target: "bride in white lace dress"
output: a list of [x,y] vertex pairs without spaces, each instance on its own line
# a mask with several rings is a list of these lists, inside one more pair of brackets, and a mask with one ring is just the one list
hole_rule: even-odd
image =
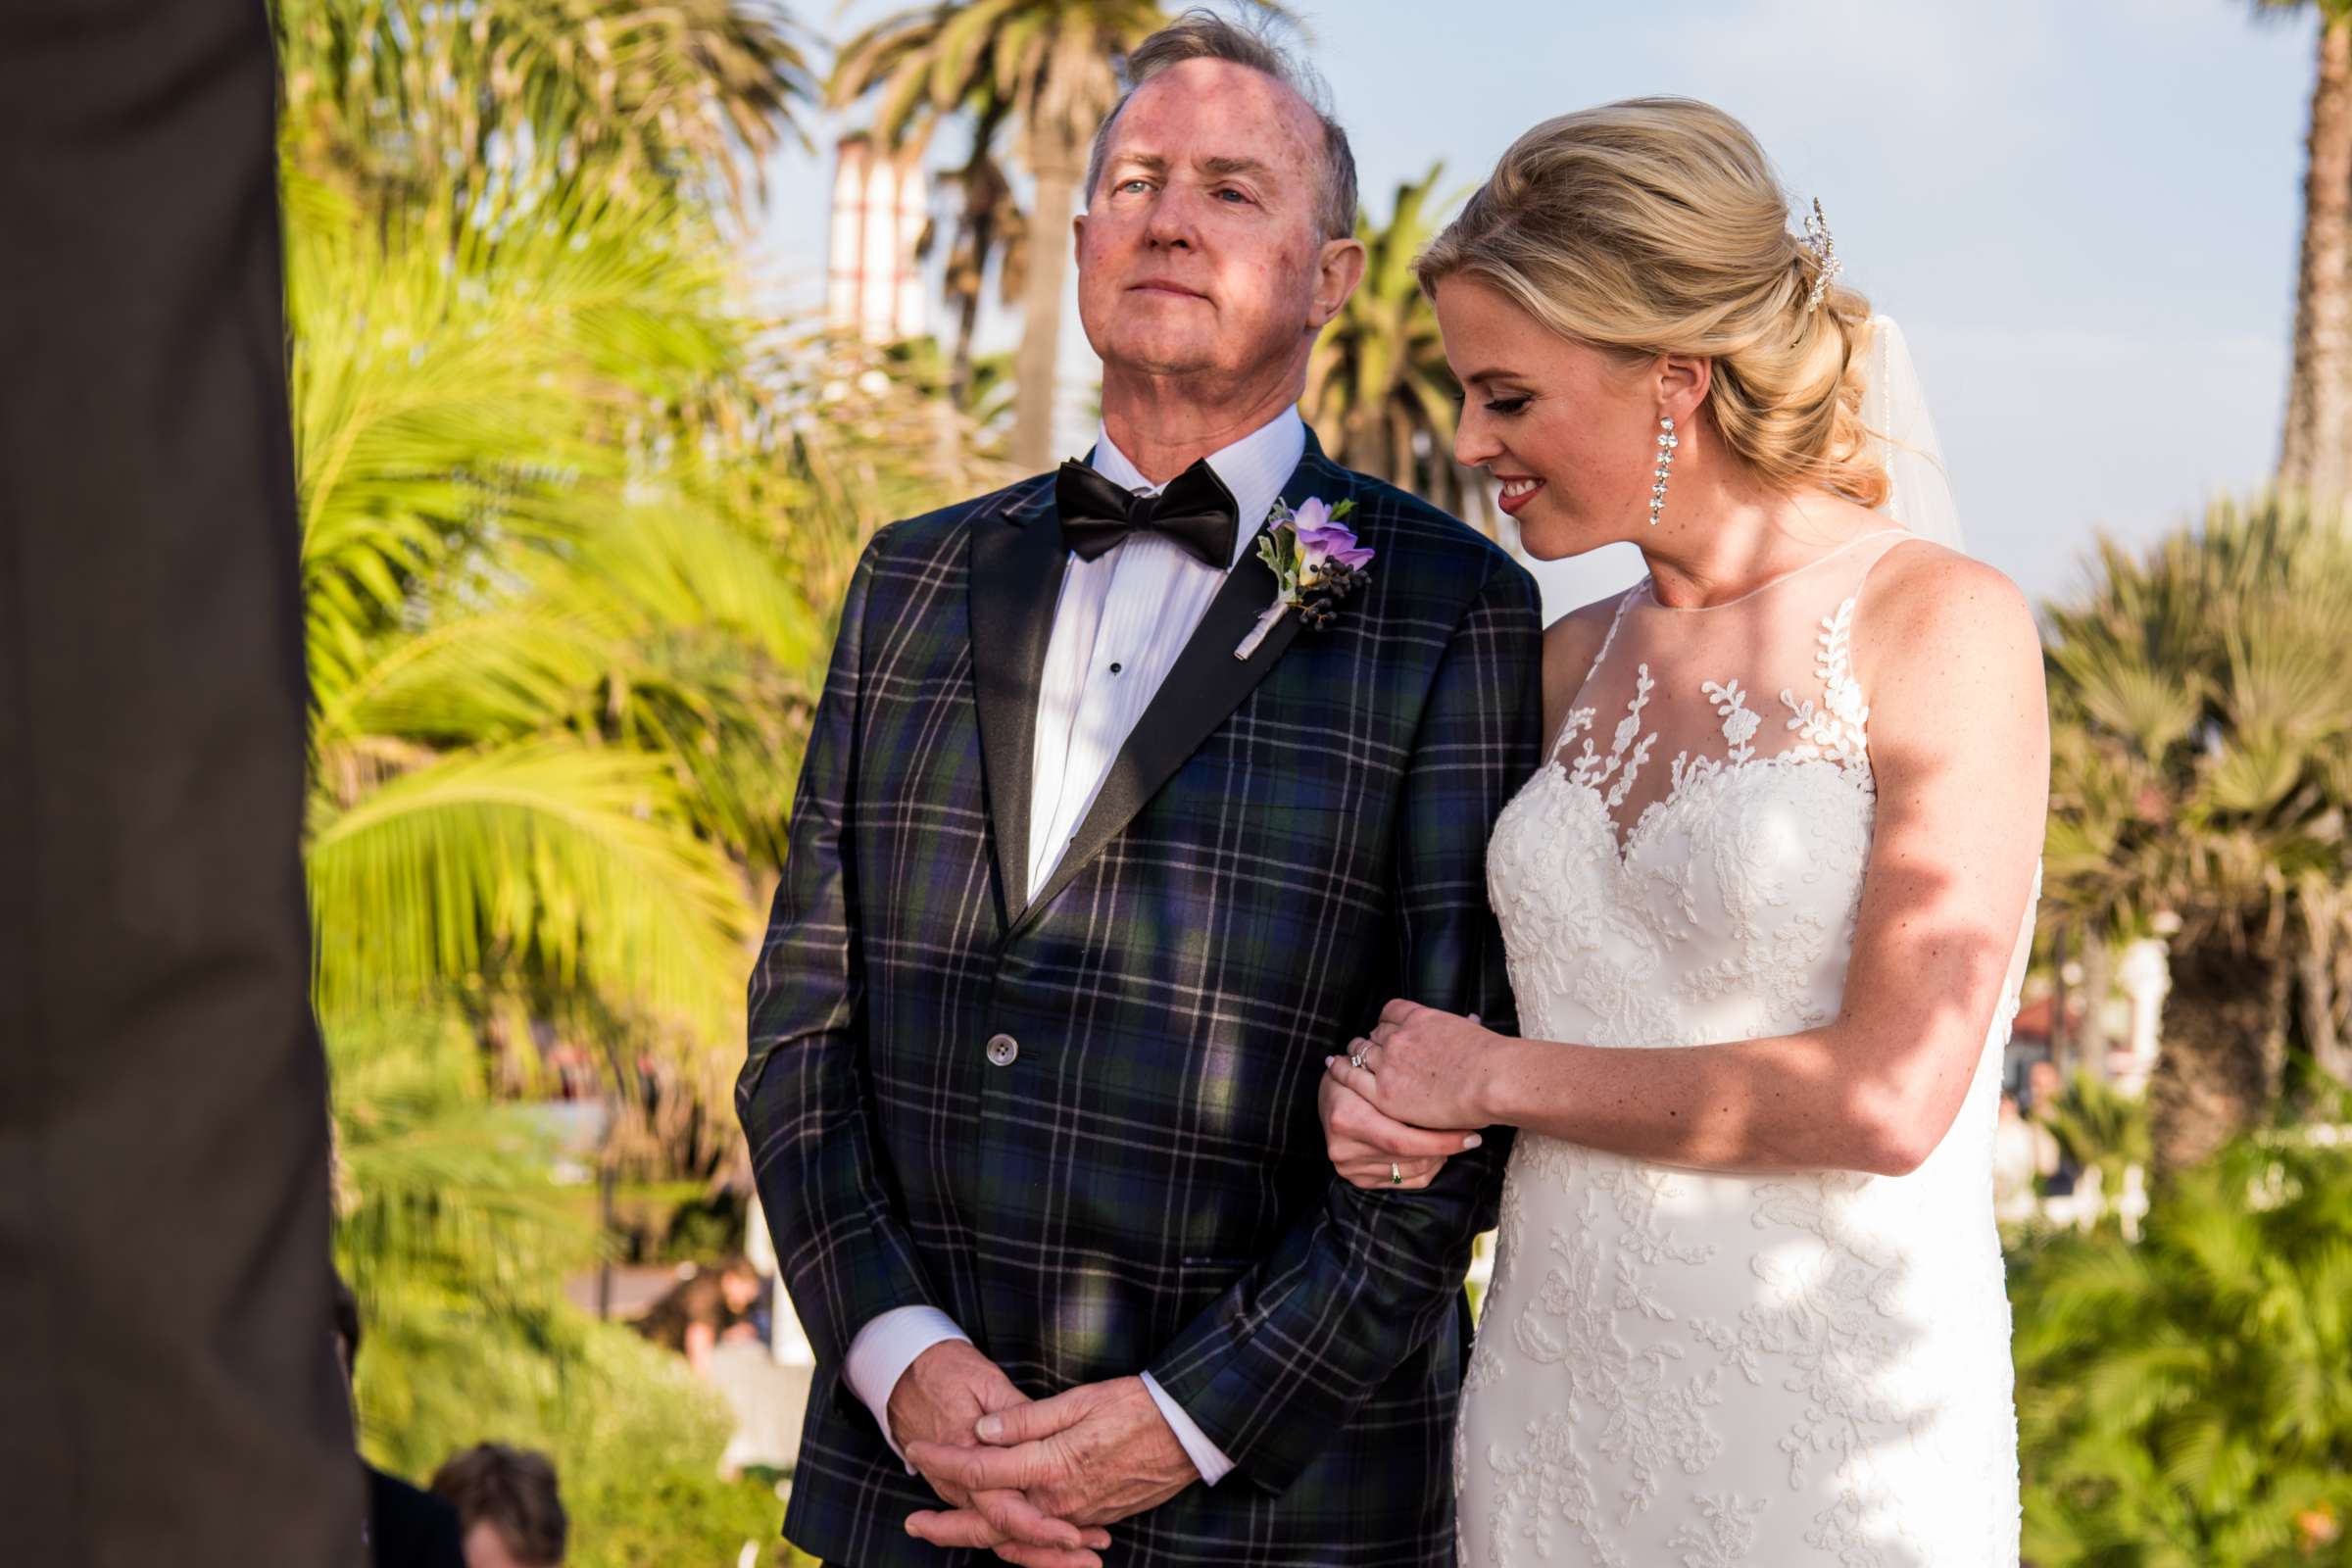
[[1350,1179],[1411,1198],[1470,1128],[1519,1128],[1499,1205],[1499,1253],[1465,1384],[1455,1468],[1463,1568],[1544,1564],[1647,1568],[2007,1568],[2018,1560],[2018,1494],[2007,1312],[1989,1184],[2000,1060],[2026,952],[2045,800],[2047,746],[2038,641],[2022,596],[1994,571],[1890,522],[1885,454],[1860,422],[1873,327],[1862,298],[1834,285],[1826,236],[1797,240],[1762,154],[1738,122],[1700,105],[1654,100],[1567,116],[1525,136],[1422,265],[1467,399],[1458,451],[1501,480],[1531,554],[1556,558],[1626,538],[1643,548],[1650,575],[1630,592],[1563,617],[1545,636],[1545,690],[1555,753],[1500,817],[1488,866],[1525,1039],[1401,1003],[1333,1066],[1323,1100],[1334,1158]]

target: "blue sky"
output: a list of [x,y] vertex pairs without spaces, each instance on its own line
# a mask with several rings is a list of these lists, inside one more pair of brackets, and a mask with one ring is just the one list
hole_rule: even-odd
[[[1638,93],[1676,92],[1712,100],[1746,121],[1774,158],[1795,201],[1822,198],[1851,282],[1905,324],[1930,394],[1975,550],[2042,599],[2072,590],[2097,530],[2139,541],[2190,517],[2211,493],[2259,485],[2275,459],[2287,355],[2306,109],[2317,28],[2310,17],[2258,24],[2232,0],[1690,0],[1650,7],[1513,0],[1434,6],[1420,0],[1348,0],[1301,7],[1315,60],[1356,146],[1367,207],[1381,216],[1396,185],[1443,159],[1451,183],[1473,184],[1519,130],[1553,113]],[[771,170],[771,208],[754,264],[787,285],[817,276],[823,253],[828,159],[789,153]],[[1640,569],[1627,550],[1544,574],[1555,611],[1631,579]],[[895,7],[857,0],[818,25],[837,37]]]

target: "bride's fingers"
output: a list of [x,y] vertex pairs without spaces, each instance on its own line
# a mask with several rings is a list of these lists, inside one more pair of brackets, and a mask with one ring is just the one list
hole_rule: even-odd
[[1352,1092],[1352,1100],[1344,1098],[1324,1116],[1327,1144],[1348,1140],[1359,1141],[1387,1153],[1422,1156],[1456,1154],[1482,1146],[1483,1135],[1473,1130],[1420,1128],[1392,1116],[1380,1103],[1380,1080],[1373,1071],[1355,1066],[1348,1057],[1326,1057],[1326,1069],[1332,1079]]
[[[1330,1107],[1325,1122],[1327,1149],[1336,1163],[1361,1151],[1382,1158],[1449,1156],[1479,1147],[1484,1139],[1473,1131],[1421,1129],[1388,1115],[1357,1093]],[[1335,1075],[1349,1070],[1341,1058],[1326,1058]]]

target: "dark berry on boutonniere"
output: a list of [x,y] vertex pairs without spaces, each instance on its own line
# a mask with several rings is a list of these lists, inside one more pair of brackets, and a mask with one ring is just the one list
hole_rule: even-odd
[[1336,607],[1364,582],[1375,552],[1362,546],[1343,520],[1353,509],[1353,501],[1345,501],[1335,508],[1318,498],[1307,498],[1294,511],[1278,499],[1273,507],[1272,525],[1258,540],[1258,555],[1278,579],[1278,595],[1235,651],[1236,660],[1248,660],[1286,613],[1296,611],[1308,628],[1326,628],[1336,617]]

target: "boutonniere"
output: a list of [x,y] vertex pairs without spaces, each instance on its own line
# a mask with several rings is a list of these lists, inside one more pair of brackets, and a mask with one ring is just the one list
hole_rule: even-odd
[[1375,552],[1359,545],[1355,534],[1342,521],[1355,509],[1352,499],[1333,507],[1318,498],[1307,498],[1295,512],[1279,499],[1274,503],[1270,526],[1258,540],[1258,555],[1278,579],[1278,595],[1235,651],[1235,658],[1246,662],[1286,614],[1296,611],[1307,626],[1320,628],[1334,619],[1337,605],[1363,583]]

